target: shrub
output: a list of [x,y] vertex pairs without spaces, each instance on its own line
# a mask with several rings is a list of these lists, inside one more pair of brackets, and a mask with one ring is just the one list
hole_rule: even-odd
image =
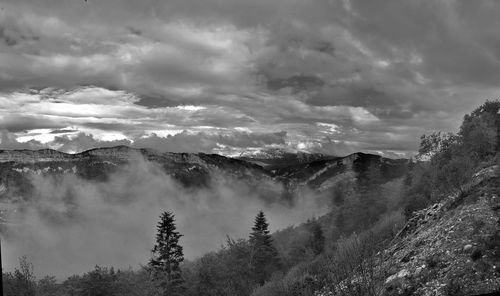
[[473,261],[475,261],[481,258],[482,256],[483,255],[481,250],[477,248],[475,249],[474,249],[470,256]]
[[252,296],[311,296],[315,294],[313,293],[321,288],[321,284],[318,279],[319,278],[308,271],[308,270],[312,263],[303,263],[294,267],[282,278],[271,281],[258,288],[253,292]]
[[439,264],[441,261],[438,255],[434,254],[426,258],[426,265],[430,268],[436,268]]
[[449,280],[444,288],[444,295],[449,296],[458,296],[465,295],[464,291],[464,287],[461,281],[461,279],[454,278]]

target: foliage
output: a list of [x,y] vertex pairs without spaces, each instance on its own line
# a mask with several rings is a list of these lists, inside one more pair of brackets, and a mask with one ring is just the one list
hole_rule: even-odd
[[500,149],[500,139],[499,135],[500,131],[500,101],[489,101],[489,100],[469,114],[464,116],[463,122],[460,128],[459,135],[462,139],[466,151],[471,154],[475,158],[480,159],[484,159],[494,155]]
[[20,257],[20,269],[16,269],[13,273],[3,273],[4,289],[4,295],[39,296],[145,296],[158,296],[158,292],[149,279],[149,273],[143,269],[136,271],[130,270],[118,270],[115,272],[114,268],[96,266],[93,270],[81,275],[74,275],[61,282],[57,281],[54,276],[46,276],[42,278],[37,282],[33,274],[33,265],[28,261],[26,257]]
[[53,276],[45,276],[45,277],[39,280],[37,286],[37,291],[36,295],[43,296],[49,296],[60,295],[60,287],[57,282],[56,278]]
[[269,225],[264,214],[261,210],[255,218],[255,222],[248,240],[241,239],[235,240],[228,237],[226,244],[222,249],[217,252],[208,253],[192,263],[188,263],[183,266],[186,282],[186,288],[185,295],[250,295],[254,289],[263,284],[279,271],[282,266],[279,257],[278,252],[273,243],[273,240],[268,229]]
[[405,179],[406,189],[404,194],[406,198],[405,210],[407,214],[425,207],[432,202],[439,200],[442,196],[453,195],[462,196],[469,188],[469,182],[473,174],[481,163],[491,161],[500,150],[500,139],[499,135],[500,129],[500,102],[496,100],[486,102],[469,114],[465,115],[458,134],[437,132],[422,136],[418,158],[420,162],[413,164]]
[[[36,281],[31,263],[24,256],[20,260],[20,266],[11,273],[4,273],[4,287],[6,295],[98,296],[103,295],[144,296],[176,295],[195,296],[199,295],[218,296],[239,295],[243,296],[292,295],[380,295],[383,281],[388,277],[380,267],[381,251],[392,239],[405,222],[405,217],[452,193],[459,197],[470,188],[467,184],[478,167],[492,163],[494,156],[500,164],[500,119],[499,115],[500,105],[499,101],[488,101],[464,117],[458,134],[438,132],[422,136],[417,161],[410,161],[405,177],[393,183],[382,185],[386,181],[383,165],[376,161],[365,163],[357,179],[350,178],[340,181],[332,191],[332,208],[328,214],[299,225],[289,227],[271,235],[266,217],[261,210],[257,215],[249,238],[235,240],[228,237],[225,245],[218,251],[209,253],[191,262],[184,262],[182,248],[179,244],[180,233],[176,229],[174,215],[168,211],[161,215],[152,258],[147,267],[139,270],[115,270],[111,268],[97,266],[85,274],[72,276],[59,284],[54,277],[48,276]],[[500,250],[500,232],[496,229],[484,237],[481,245],[470,254],[473,260],[480,261],[486,251],[498,257]],[[462,289],[459,282],[450,281],[443,289],[449,295],[453,295]],[[426,257],[426,264],[430,269],[440,267],[441,262],[438,255]],[[482,225],[476,222],[475,229],[481,229]]]
[[184,271],[187,289],[185,295],[249,295],[257,284],[253,278],[251,271],[250,259],[251,257],[251,248],[249,242],[243,239],[235,240],[228,238],[225,246],[217,252],[213,252],[206,254],[199,259],[192,263],[189,263],[184,266]]
[[335,187],[332,190],[332,201],[333,205],[337,206],[341,206],[352,192],[353,190],[353,183],[350,178],[346,178],[341,180],[337,182]]
[[381,279],[386,277],[384,271],[377,269],[380,258],[379,251],[404,223],[405,217],[398,211],[387,215],[367,230],[358,234],[354,233],[337,241],[334,249],[327,250],[313,259],[302,262],[293,267],[281,278],[276,278],[254,291],[253,296],[295,295],[314,295],[321,290],[326,295],[379,295]]
[[183,248],[179,244],[179,239],[182,235],[176,230],[175,219],[173,213],[169,212],[163,212],[160,217],[160,220],[157,227],[156,243],[152,251],[152,257],[149,263],[150,268],[154,277],[154,281],[158,284],[162,291],[163,295],[180,295],[183,289],[182,285],[183,281],[179,265],[184,260],[183,253]]
[[16,268],[13,273],[4,273],[3,276],[4,285],[3,287],[6,295],[32,296],[36,295],[36,279],[34,275],[33,268],[33,264],[29,262],[26,256],[22,256],[24,257],[19,258],[19,268],[20,269]]
[[325,239],[321,225],[315,220],[309,223],[310,225],[310,232],[311,232],[309,237],[308,246],[312,251],[315,256],[319,255],[320,254],[324,251]]
[[351,192],[351,195],[345,200],[343,204],[336,209],[336,214],[335,223],[340,233],[345,236],[355,232],[359,232],[370,227],[388,210],[388,200],[381,186],[382,182],[381,169],[377,163],[373,162],[367,166],[366,171],[362,176],[358,178],[358,183],[355,191]]
[[251,249],[250,266],[253,278],[261,285],[272,275],[272,273],[278,270],[280,265],[278,253],[274,245],[269,229],[268,230],[269,225],[263,212],[260,210],[255,219],[250,236],[249,241]]

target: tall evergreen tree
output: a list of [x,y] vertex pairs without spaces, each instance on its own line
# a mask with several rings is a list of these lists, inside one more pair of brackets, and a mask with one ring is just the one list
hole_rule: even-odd
[[317,220],[314,220],[310,222],[310,232],[309,241],[308,243],[313,252],[316,256],[322,253],[324,249],[325,242],[325,238],[321,226]]
[[260,210],[255,219],[249,241],[251,246],[251,266],[254,279],[261,285],[270,278],[271,274],[280,267],[280,262],[276,248],[274,247],[272,238],[268,229],[269,225],[263,212]]
[[160,217],[160,220],[157,227],[156,243],[152,251],[152,257],[149,263],[154,276],[154,280],[158,282],[163,295],[167,296],[181,295],[183,288],[183,281],[179,264],[184,260],[183,253],[183,248],[179,244],[179,239],[182,235],[176,230],[174,215],[172,212],[163,212]]

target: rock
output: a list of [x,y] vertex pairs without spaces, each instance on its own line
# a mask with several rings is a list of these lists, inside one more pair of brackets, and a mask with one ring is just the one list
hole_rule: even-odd
[[413,257],[415,254],[415,250],[414,252],[413,250],[409,252],[405,255],[403,257],[400,261],[400,262],[405,263],[409,262],[409,261],[414,258]]
[[385,282],[386,284],[391,282],[396,279],[406,277],[411,274],[409,272],[407,269],[402,269],[397,273],[388,277]]
[[463,251],[467,251],[471,250],[473,246],[470,244],[468,244],[464,246]]

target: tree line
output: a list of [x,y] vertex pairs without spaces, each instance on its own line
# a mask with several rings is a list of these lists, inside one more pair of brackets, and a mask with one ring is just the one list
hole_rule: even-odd
[[[282,269],[282,263],[269,229],[269,224],[263,211],[258,211],[249,238],[236,240],[228,238],[225,246],[220,251],[207,254],[198,260],[190,262],[184,262],[183,248],[180,242],[181,235],[177,229],[174,213],[166,210],[160,216],[154,245],[152,249],[150,261],[139,270],[116,270],[112,267],[95,266],[95,269],[81,276],[75,275],[60,283],[53,277],[47,276],[37,281],[33,271],[33,265],[24,257],[20,258],[19,267],[12,272],[3,273],[5,295],[28,296],[95,296],[142,295],[146,296],[209,295],[249,295],[256,287],[261,286],[276,272]],[[321,228],[316,225],[311,231],[311,247],[317,253],[322,248],[323,238]]]

